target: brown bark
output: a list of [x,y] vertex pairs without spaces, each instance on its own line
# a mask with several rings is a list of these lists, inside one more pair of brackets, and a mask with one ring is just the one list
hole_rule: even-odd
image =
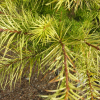
[[67,66],[68,68],[67,63],[67,56],[65,51],[65,47],[63,43],[62,42],[61,40],[60,42],[62,46],[62,49],[64,57],[64,61],[65,69],[66,83],[66,91],[67,89],[66,93],[65,100],[67,100],[68,96],[69,89],[68,82],[68,70]]

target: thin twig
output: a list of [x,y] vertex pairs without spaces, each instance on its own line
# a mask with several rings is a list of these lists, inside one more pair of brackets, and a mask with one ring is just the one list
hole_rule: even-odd
[[87,45],[92,47],[98,50],[100,50],[100,48],[97,46],[95,46],[85,41],[84,41]]
[[[92,94],[93,90],[93,89],[91,85],[90,77],[88,69],[87,68],[87,73],[89,84],[91,95],[91,100],[95,100],[93,98],[93,92]],[[90,49],[89,52],[87,55],[88,59],[87,57],[88,60],[90,56]],[[87,61],[86,63],[86,69],[87,67]]]
[[63,43],[61,42],[63,41],[58,41],[60,42],[62,46],[62,50],[64,55],[64,61],[65,69],[66,81],[66,86],[67,92],[66,93],[65,100],[67,100],[68,96],[69,89],[68,82],[68,75],[67,62],[66,64],[67,60],[67,56],[65,51],[65,47]]
[[[20,34],[22,32],[20,31],[15,30],[11,31],[8,29],[1,29],[0,27],[0,32],[5,32],[3,31],[8,32],[8,30],[11,34],[11,32],[14,33]],[[25,32],[24,35],[25,33],[25,35],[29,33]]]
[[4,14],[4,13],[0,11],[0,14]]
[[91,100],[95,100],[93,98],[93,92],[92,94],[93,89],[91,85],[89,72],[87,69],[87,74],[89,82],[89,84],[91,92]]
[[11,32],[20,34],[22,32],[20,31],[15,30],[11,31],[8,29],[1,29],[0,27],[0,32],[5,32],[3,31],[8,32],[8,31]]
[[25,57],[22,59],[18,59],[13,62],[8,63],[10,64],[6,64],[3,66],[7,67],[11,65],[12,64],[14,64],[19,61],[30,58],[32,56],[27,56],[29,57]]
[[74,63],[68,55],[66,52],[66,55],[69,60],[72,64],[74,69],[74,72],[77,72],[75,70],[76,68]]

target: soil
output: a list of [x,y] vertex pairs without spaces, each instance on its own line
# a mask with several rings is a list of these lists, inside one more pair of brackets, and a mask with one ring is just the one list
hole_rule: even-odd
[[45,91],[47,90],[51,90],[56,89],[57,85],[57,83],[51,83],[50,85],[49,81],[55,77],[55,74],[50,74],[49,72],[46,76],[45,74],[45,79],[44,76],[41,72],[40,74],[37,78],[37,72],[31,77],[31,81],[29,85],[29,82],[28,78],[22,78],[21,82],[19,81],[17,82],[15,88],[11,88],[13,89],[10,91],[10,87],[8,86],[4,89],[6,90],[2,90],[2,88],[0,88],[0,100],[44,100],[46,99],[38,96],[38,95],[42,95],[53,94]]

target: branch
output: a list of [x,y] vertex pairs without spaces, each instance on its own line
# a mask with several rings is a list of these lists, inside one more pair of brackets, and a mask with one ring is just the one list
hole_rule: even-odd
[[[8,31],[11,32],[20,34],[22,32],[20,31],[15,30],[11,31],[8,29],[1,29],[0,27],[0,32],[5,32],[3,31],[8,32]],[[25,33],[25,35],[29,33],[25,32],[24,35]]]
[[60,42],[62,46],[62,50],[64,55],[64,61],[65,69],[66,81],[66,86],[67,92],[66,93],[65,100],[67,100],[69,88],[68,83],[68,75],[67,62],[66,64],[67,60],[67,56],[65,51],[65,47],[63,43],[61,42],[63,41],[58,41]]
[[75,70],[76,68],[74,63],[68,55],[66,52],[66,56],[72,64],[74,69],[74,72],[77,72]]
[[90,89],[91,93],[91,100],[95,100],[93,98],[93,92],[92,94],[93,89],[91,85],[89,72],[87,69],[87,74],[89,82]]
[[[15,64],[17,62],[22,60],[27,59],[33,56],[37,56],[35,55],[31,55],[26,57],[25,57],[21,59],[18,59],[13,62],[11,62],[8,64],[4,64],[4,67],[7,67],[11,65],[11,64]],[[0,68],[1,68],[1,67],[0,66]]]
[[27,59],[31,57],[29,56],[30,57],[25,57],[22,59],[18,59],[13,62],[12,62],[8,64],[4,65],[6,67],[11,66],[9,65],[14,64],[19,61],[23,60],[27,58]]
[[4,14],[4,13],[0,11],[0,14]]
[[11,31],[8,29],[1,29],[0,27],[0,32],[4,32],[4,31],[8,32],[9,30],[9,32],[18,33],[18,34],[22,32],[20,31],[15,31],[17,30]]
[[[16,31],[18,30],[11,31],[8,29],[1,29],[0,27],[0,32],[7,31],[5,32],[10,31],[11,32],[20,34],[22,32],[20,31]],[[6,14],[0,11],[0,14],[9,15],[7,14]],[[27,32],[23,34],[29,34]]]
[[84,41],[87,45],[92,47],[100,51],[100,48],[97,46],[95,46],[85,41]]

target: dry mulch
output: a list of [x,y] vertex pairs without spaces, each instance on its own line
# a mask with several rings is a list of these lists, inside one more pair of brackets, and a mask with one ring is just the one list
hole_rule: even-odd
[[[43,78],[44,76],[41,72],[40,74],[37,78],[37,73],[36,73],[31,77],[31,81],[29,85],[29,80],[28,82],[27,78],[22,78],[21,83],[21,85],[19,80],[16,84],[16,87],[11,90],[13,91],[10,91],[10,87],[8,86],[6,87],[4,91],[0,88],[0,100],[45,100],[45,99],[38,96],[38,95],[43,94],[41,95],[47,94],[45,95],[50,94],[52,94],[45,91],[46,90],[51,90],[56,89],[57,85],[57,83],[50,83],[52,84],[48,83],[48,82],[55,77],[55,74],[49,74],[44,78]],[[42,81],[40,80],[43,79]]]

